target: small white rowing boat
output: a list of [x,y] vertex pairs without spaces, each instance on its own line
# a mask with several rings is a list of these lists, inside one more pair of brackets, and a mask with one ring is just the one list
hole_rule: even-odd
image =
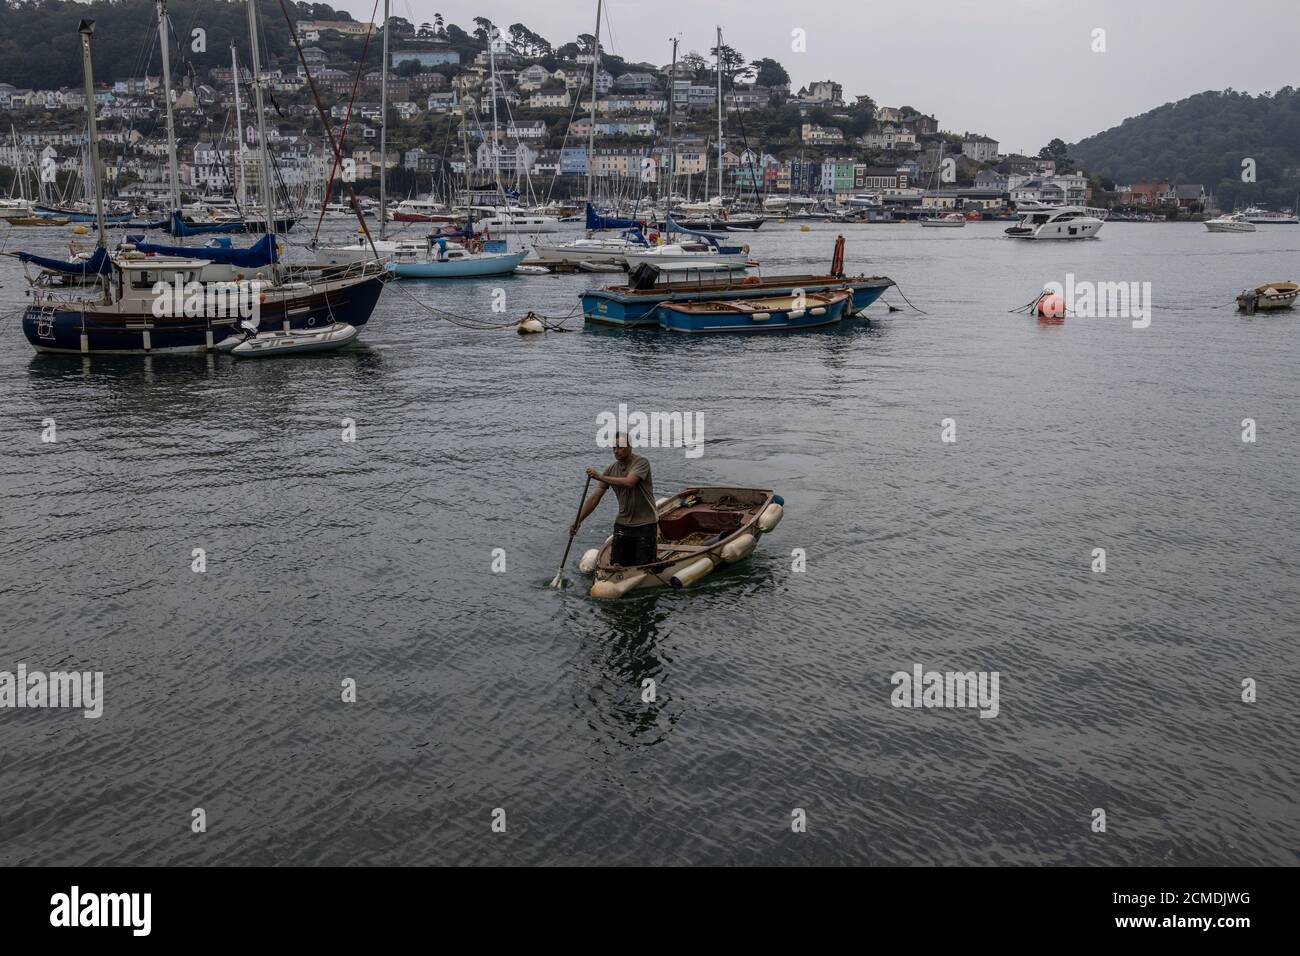
[[283,355],[336,350],[351,344],[359,335],[359,329],[347,323],[335,322],[323,327],[264,332],[241,339],[232,336],[221,343],[217,349],[241,358],[273,357]]
[[1291,308],[1300,294],[1300,284],[1288,281],[1267,283],[1241,292],[1236,299],[1239,310],[1251,314],[1257,311],[1267,311]]

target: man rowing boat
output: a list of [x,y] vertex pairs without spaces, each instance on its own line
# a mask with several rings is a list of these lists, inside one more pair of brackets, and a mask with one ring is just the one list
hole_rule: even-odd
[[625,434],[619,432],[615,437],[613,451],[615,461],[602,472],[588,467],[586,474],[600,483],[597,489],[584,503],[570,531],[574,536],[584,520],[595,510],[608,486],[614,487],[618,502],[618,511],[614,527],[611,555],[613,564],[625,567],[653,563],[657,556],[657,517],[650,464],[645,458],[632,452]]

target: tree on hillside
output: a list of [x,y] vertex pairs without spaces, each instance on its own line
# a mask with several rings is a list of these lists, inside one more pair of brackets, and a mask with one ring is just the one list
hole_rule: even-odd
[[757,85],[769,87],[784,85],[788,86],[790,82],[789,74],[778,61],[768,58],[762,58],[751,62],[750,66],[754,70],[755,81]]
[[707,70],[707,65],[703,56],[698,51],[691,51],[683,55],[679,60],[679,65],[694,75]]
[[550,43],[521,23],[510,25],[508,32],[511,48],[521,55],[535,59],[547,56],[552,53],[552,47]]
[[484,47],[488,46],[490,42],[498,33],[497,29],[490,19],[483,17],[474,17],[473,21],[476,25],[473,35]]
[[446,25],[445,36],[446,42],[454,49],[461,53],[463,59],[472,59],[474,55],[484,49],[486,45],[454,23]]
[[1059,138],[1053,138],[1048,144],[1039,151],[1037,158],[1054,161],[1058,172],[1064,172],[1072,166],[1073,162],[1068,155],[1069,147]]
[[[723,44],[721,48],[721,68],[723,76],[723,87],[729,89],[734,88],[736,80],[748,79],[754,77],[754,71],[739,52],[728,45]],[[719,48],[715,46],[709,50],[710,56],[714,59],[715,69],[719,56]]]

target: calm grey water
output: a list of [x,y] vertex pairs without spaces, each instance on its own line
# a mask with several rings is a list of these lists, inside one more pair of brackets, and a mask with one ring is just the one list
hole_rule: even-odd
[[[1297,860],[1298,510],[1297,313],[1239,317],[1231,299],[1245,285],[1300,277],[1300,228],[1263,227],[1253,236],[1211,236],[1199,225],[1111,224],[1094,243],[1014,244],[992,223],[950,231],[909,226],[767,226],[750,241],[769,273],[822,268],[838,230],[848,235],[849,269],[891,275],[927,316],[873,306],[870,326],[793,337],[705,338],[579,330],[529,337],[457,328],[388,289],[358,348],[328,356],[251,364],[220,357],[38,358],[12,315],[0,325],[0,668],[103,670],[105,716],[92,721],[73,711],[0,710],[0,864],[637,863],[1295,864]],[[626,402],[633,409],[702,412],[707,450],[696,460],[675,449],[649,450],[658,494],[695,483],[770,485],[787,498],[786,518],[749,561],[688,591],[602,604],[587,598],[575,558],[609,533],[612,494],[578,537],[565,592],[548,591],[588,465],[603,465],[594,416]],[[1152,324],[1072,317],[1055,327],[1009,311],[1070,272],[1079,280],[1151,282]],[[492,288],[505,288],[509,309],[568,313],[579,290],[607,276],[406,286],[420,301],[489,320]],[[928,669],[999,672],[1000,713],[891,707],[891,673]],[[0,303],[22,306],[21,270],[0,259]],[[59,252],[67,236],[16,236],[6,244]],[[192,549],[206,549],[207,573],[191,572]],[[57,444],[39,441],[45,418],[57,422]],[[1242,419],[1257,421],[1258,441],[1242,443]],[[1091,572],[1093,548],[1106,549],[1107,572]],[[193,809],[206,811],[207,833],[190,832]],[[793,809],[807,811],[807,833],[791,832]],[[1244,679],[1258,682],[1258,702],[1241,702]],[[341,702],[343,679],[356,680],[357,703]],[[955,419],[957,442],[941,442],[942,419]],[[1091,832],[1093,808],[1106,810],[1106,833]],[[505,809],[506,833],[491,832],[493,808]],[[806,550],[807,571],[791,571],[794,548]],[[506,572],[491,572],[494,548],[505,549]],[[656,681],[656,702],[641,702],[644,679]],[[346,418],[356,420],[357,441],[340,440]]]

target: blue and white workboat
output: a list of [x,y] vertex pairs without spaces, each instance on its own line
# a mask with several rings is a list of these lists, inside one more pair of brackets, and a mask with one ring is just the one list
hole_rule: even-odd
[[685,303],[714,300],[740,300],[792,296],[798,289],[809,295],[847,289],[853,293],[851,303],[846,305],[846,318],[859,315],[895,283],[885,276],[796,275],[792,276],[740,278],[723,269],[716,272],[698,271],[685,275],[657,270],[633,275],[628,285],[589,290],[581,295],[582,310],[586,321],[594,324],[625,328],[660,326],[660,307],[667,303]]
[[643,264],[632,272],[626,285],[590,290],[580,296],[585,321],[593,324],[622,328],[659,327],[661,308],[663,304],[757,299],[793,296],[799,292],[809,295],[845,290],[852,292],[851,300],[845,305],[844,319],[860,315],[895,283],[888,276],[844,275],[844,239],[838,237],[829,273],[759,277],[738,275],[728,266],[703,267],[681,264],[654,266]]
[[657,310],[660,327],[666,330],[692,333],[731,332],[795,331],[839,325],[851,305],[853,297],[852,291],[840,290],[835,292],[806,293],[760,298],[662,303]]

